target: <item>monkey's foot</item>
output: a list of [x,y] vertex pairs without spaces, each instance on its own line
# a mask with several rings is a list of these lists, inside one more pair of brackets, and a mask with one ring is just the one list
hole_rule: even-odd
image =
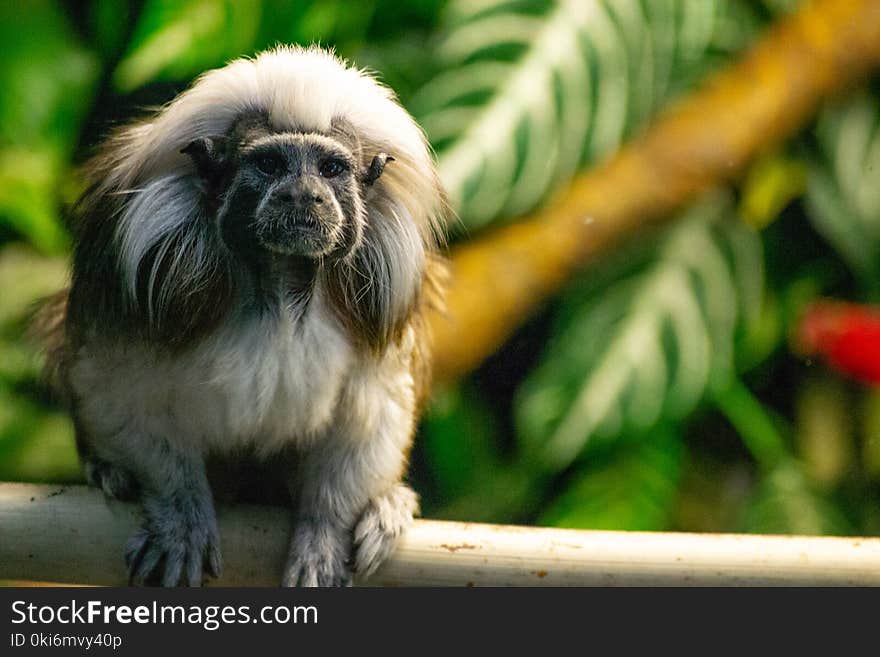
[[418,514],[418,495],[405,484],[396,484],[386,493],[372,500],[356,525],[354,533],[354,567],[359,576],[367,576],[373,573],[378,567],[394,550],[403,532],[411,525],[414,515]]
[[221,568],[219,534],[212,505],[189,501],[183,503],[179,501],[149,499],[144,504],[144,525],[130,538],[126,548],[126,562],[129,569],[131,585],[160,585],[165,587],[184,586],[196,587],[202,585],[203,573],[215,577],[219,576]]
[[289,556],[282,580],[282,585],[289,587],[330,587],[351,586],[352,574],[348,564],[349,542],[347,538],[347,532],[341,531],[329,523],[310,520],[302,520],[296,526],[290,548]]
[[87,458],[84,462],[84,469],[86,478],[89,484],[103,490],[104,494],[110,498],[122,501],[133,501],[137,496],[137,485],[135,479],[127,470],[96,458]]

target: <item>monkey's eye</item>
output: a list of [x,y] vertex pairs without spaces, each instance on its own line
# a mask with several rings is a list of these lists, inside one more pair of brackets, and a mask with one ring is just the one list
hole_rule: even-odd
[[333,178],[341,174],[348,168],[344,161],[336,158],[330,158],[322,163],[319,170],[320,176],[327,178]]
[[278,158],[270,155],[264,155],[257,158],[255,162],[255,165],[258,170],[265,175],[270,176],[275,174],[282,168]]

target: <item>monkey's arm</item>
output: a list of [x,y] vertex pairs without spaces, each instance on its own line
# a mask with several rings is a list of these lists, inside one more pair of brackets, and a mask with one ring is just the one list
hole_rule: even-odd
[[158,451],[162,452],[149,468],[139,468],[135,475],[142,491],[142,499],[144,520],[141,528],[131,537],[126,548],[126,558],[132,584],[160,582],[164,586],[201,586],[204,572],[215,577],[219,575],[221,566],[220,544],[214,505],[201,454],[168,449],[166,442]]
[[144,522],[127,543],[125,557],[130,575],[130,583],[135,585],[158,584],[165,586],[200,586],[204,573],[219,576],[221,564],[219,535],[212,495],[208,482],[201,453],[183,448],[162,438],[129,431],[111,438],[93,440],[105,466],[133,475],[140,492]]

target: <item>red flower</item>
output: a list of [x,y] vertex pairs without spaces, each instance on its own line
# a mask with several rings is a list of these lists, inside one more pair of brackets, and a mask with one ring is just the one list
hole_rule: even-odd
[[797,345],[804,353],[821,355],[831,367],[865,383],[880,385],[880,308],[836,301],[822,301],[810,305],[802,318],[796,339]]

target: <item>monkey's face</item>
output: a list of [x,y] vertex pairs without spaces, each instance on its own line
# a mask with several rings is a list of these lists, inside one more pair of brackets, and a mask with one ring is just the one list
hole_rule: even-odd
[[358,177],[358,165],[352,153],[337,141],[321,135],[290,133],[265,136],[247,144],[239,151],[236,172],[229,188],[221,221],[224,235],[232,238],[231,248],[236,249],[237,235],[251,237],[259,247],[278,254],[319,258],[350,250],[361,230],[364,219],[364,209]]

